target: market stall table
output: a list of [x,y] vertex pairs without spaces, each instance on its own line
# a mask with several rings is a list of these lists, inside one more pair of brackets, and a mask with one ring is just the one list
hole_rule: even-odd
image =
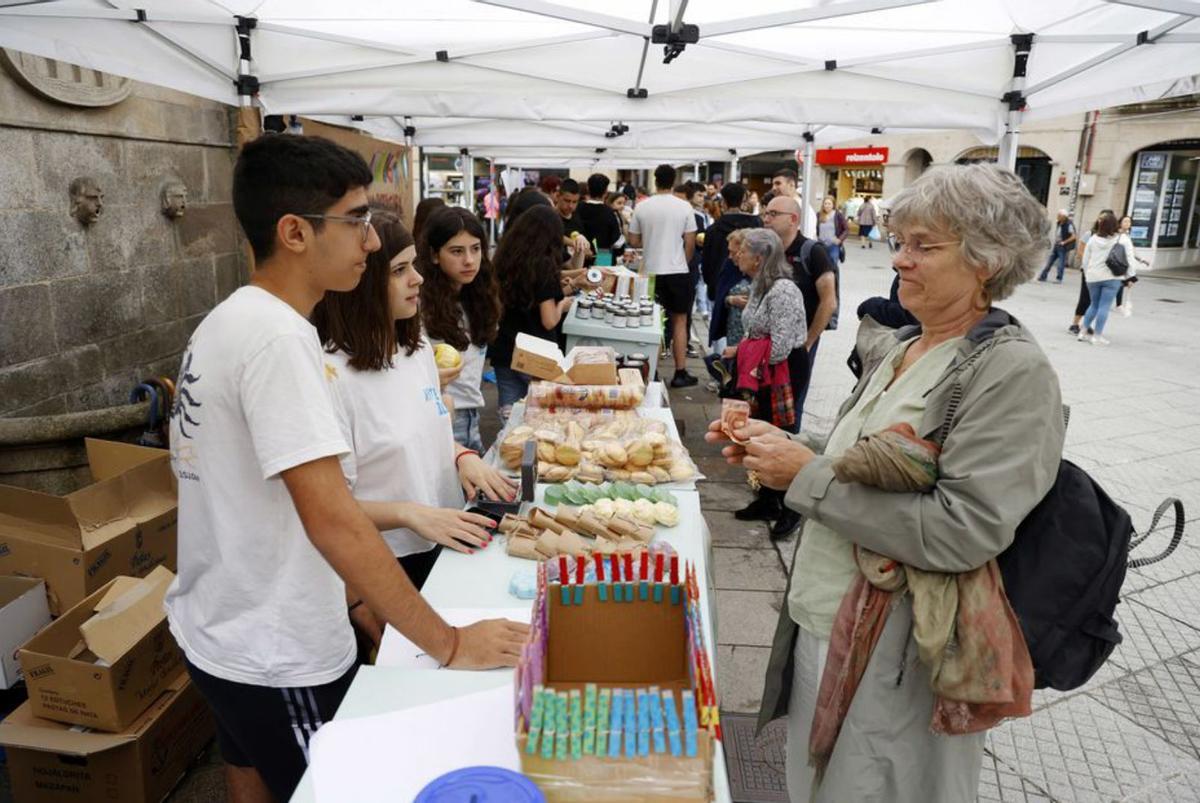
[[[433,607],[441,611],[469,609],[483,613],[496,610],[496,616],[530,610],[533,601],[517,599],[508,592],[509,582],[516,572],[534,572],[537,563],[507,555],[502,535],[487,547],[470,555],[443,549],[421,592]],[[477,673],[391,667],[383,664],[361,669],[334,720],[382,714],[511,683],[512,669]],[[684,561],[692,562],[705,582],[700,585],[701,610],[711,658],[716,662],[716,624],[710,560],[710,533],[701,512],[698,492],[690,482],[687,489],[670,486],[679,503],[680,523],[672,528],[657,527],[656,539],[670,544]],[[714,800],[731,801],[722,745],[718,741],[714,761]],[[315,803],[311,771],[307,773],[292,799],[293,803]],[[389,626],[379,653],[385,663],[404,639]],[[642,410],[643,416],[664,421],[673,437],[679,437],[669,408]],[[538,484],[533,505],[542,505],[547,484]],[[470,757],[464,757],[464,765],[470,765]],[[522,414],[518,406],[513,416]]]
[[577,299],[563,320],[563,332],[566,337],[567,351],[577,346],[610,346],[620,355],[643,354],[648,358],[649,374],[652,378],[656,372],[659,350],[663,335],[662,310],[660,305],[654,304],[654,325],[629,328],[618,328],[598,318],[580,318],[576,313]]

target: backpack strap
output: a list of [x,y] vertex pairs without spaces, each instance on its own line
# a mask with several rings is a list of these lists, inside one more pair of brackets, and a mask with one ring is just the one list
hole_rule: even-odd
[[1128,568],[1137,568],[1153,564],[1162,561],[1173,553],[1181,541],[1184,534],[1185,520],[1185,513],[1183,504],[1178,498],[1167,497],[1158,507],[1153,515],[1151,523],[1146,531],[1132,540],[1129,548],[1130,552],[1148,538],[1159,527],[1159,521],[1169,508],[1174,508],[1174,528],[1171,540],[1167,547],[1157,555],[1150,557],[1128,560]]
[[806,276],[811,277],[812,272],[809,263],[809,257],[817,241],[811,238],[806,238],[802,244],[799,256],[804,271]]

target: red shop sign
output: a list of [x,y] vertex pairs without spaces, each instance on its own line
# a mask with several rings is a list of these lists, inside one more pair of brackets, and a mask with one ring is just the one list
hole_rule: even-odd
[[824,166],[865,166],[884,165],[888,159],[888,147],[879,147],[877,148],[831,148],[816,150],[816,164]]

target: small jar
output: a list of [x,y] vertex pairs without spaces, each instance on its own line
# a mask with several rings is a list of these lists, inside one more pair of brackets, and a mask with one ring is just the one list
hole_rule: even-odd
[[640,309],[640,318],[641,326],[648,327],[652,327],[654,324],[654,309],[652,304],[644,303]]
[[616,312],[616,308],[614,304],[608,302],[605,306],[604,320],[608,325],[614,325]]
[[577,318],[584,319],[591,317],[592,301],[586,297],[580,297],[575,303],[575,314]]
[[648,384],[649,380],[649,366],[647,362],[643,360],[630,359],[626,359],[625,368],[635,368],[640,372],[644,384]]

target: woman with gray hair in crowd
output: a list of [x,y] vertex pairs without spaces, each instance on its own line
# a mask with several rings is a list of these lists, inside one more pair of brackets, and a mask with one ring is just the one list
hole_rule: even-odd
[[[798,432],[800,423],[793,403],[809,380],[809,360],[806,348],[807,326],[803,296],[795,281],[780,238],[773,230],[765,229],[744,229],[740,245],[734,256],[738,268],[751,282],[748,298],[740,316],[745,337],[738,344],[736,361],[737,387],[753,398],[755,417],[773,424],[787,432]],[[767,517],[773,521],[770,534],[773,539],[789,536],[799,521],[799,515],[783,506],[783,491],[765,487],[759,489],[759,500],[750,506],[760,510],[765,504]]]
[[[897,239],[892,263],[900,275],[899,299],[920,323],[892,331],[864,318],[856,340],[862,373],[827,438],[789,434],[754,420],[729,440],[715,421],[706,438],[723,446],[726,459],[754,471],[764,486],[786,491],[785,504],[805,517],[768,668],[760,724],[788,714],[787,776],[791,801],[925,803],[974,800],[979,779],[985,734],[1000,718],[944,692],[931,668],[929,644],[913,637],[928,632],[928,608],[914,608],[912,576],[921,572],[998,577],[993,560],[1012,543],[1017,526],[1053,486],[1062,452],[1064,429],[1058,378],[1029,331],[995,304],[1033,277],[1043,261],[1050,228],[1044,210],[1012,172],[985,164],[931,170],[894,199],[889,224]],[[1016,621],[993,582],[994,606],[978,620],[957,619],[956,639],[1008,634],[1014,657],[1007,668],[952,654],[954,643],[937,655],[948,661],[965,660],[961,677],[967,683],[996,680],[1013,691],[1004,716],[1028,715],[1033,671]],[[874,434],[876,444],[898,437],[928,455],[928,475],[919,491],[888,490],[862,479],[847,478],[847,457],[861,455]],[[875,611],[880,616],[865,655],[856,641],[846,650],[845,633],[853,632],[853,600],[867,588],[880,589],[863,562],[864,549],[891,562],[883,568],[909,567],[909,590]],[[881,471],[905,469],[904,456]]]

